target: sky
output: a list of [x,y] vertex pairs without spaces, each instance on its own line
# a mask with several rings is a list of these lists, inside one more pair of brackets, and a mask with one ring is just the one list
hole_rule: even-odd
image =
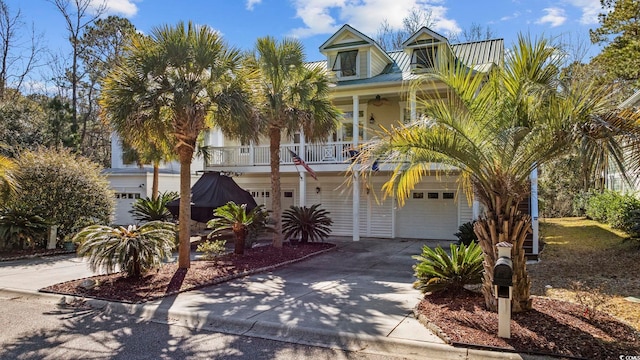
[[[518,33],[528,33],[533,35],[562,36],[565,41],[589,43],[589,29],[598,28],[597,14],[601,11],[600,0],[260,0],[106,0],[108,14],[126,17],[143,33],[150,33],[153,27],[190,20],[197,24],[207,25],[219,31],[230,45],[243,49],[252,49],[257,38],[269,35],[277,38],[296,37],[302,41],[309,61],[322,59],[318,47],[345,23],[374,38],[381,23],[386,20],[392,27],[400,27],[403,19],[414,6],[430,10],[435,21],[432,29],[444,35],[456,34],[476,23],[484,28],[489,27],[495,38],[504,38],[506,47],[510,47],[517,38]],[[12,14],[20,9],[24,23],[35,28],[35,32],[43,35],[43,44],[52,52],[70,52],[63,17],[49,0],[4,0]],[[591,46],[587,58],[598,53],[599,47]],[[98,3],[105,0],[90,0]]]

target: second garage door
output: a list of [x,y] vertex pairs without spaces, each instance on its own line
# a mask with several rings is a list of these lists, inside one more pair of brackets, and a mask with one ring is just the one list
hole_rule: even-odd
[[458,226],[458,210],[455,192],[438,190],[413,190],[406,201],[404,206],[396,211],[396,236],[407,238],[433,239],[454,240],[457,238],[453,234],[457,232]]

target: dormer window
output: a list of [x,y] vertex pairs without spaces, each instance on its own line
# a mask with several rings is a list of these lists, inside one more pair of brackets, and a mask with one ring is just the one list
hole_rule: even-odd
[[357,62],[358,50],[352,50],[346,51],[338,52],[335,62],[331,70],[338,72],[338,77],[353,77],[357,76]]
[[431,47],[417,48],[413,50],[411,65],[415,69],[429,69],[434,68],[436,62],[437,54],[437,46],[429,46]]

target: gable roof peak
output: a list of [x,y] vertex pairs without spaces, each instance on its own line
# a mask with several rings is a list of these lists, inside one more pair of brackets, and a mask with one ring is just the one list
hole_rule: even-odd
[[432,38],[436,39],[441,42],[449,43],[448,39],[444,36],[432,30],[425,26],[424,26],[419,29],[406,40],[402,44],[403,47],[409,47],[407,46],[417,45],[417,39],[423,35],[426,35]]

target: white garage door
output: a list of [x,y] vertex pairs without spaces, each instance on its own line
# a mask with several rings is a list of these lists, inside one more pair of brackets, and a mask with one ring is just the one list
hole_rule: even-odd
[[457,238],[453,234],[457,232],[458,226],[458,215],[457,202],[455,198],[455,192],[451,191],[435,190],[413,190],[406,201],[404,207],[398,209],[396,215],[396,237],[428,239],[435,239],[454,240]]

